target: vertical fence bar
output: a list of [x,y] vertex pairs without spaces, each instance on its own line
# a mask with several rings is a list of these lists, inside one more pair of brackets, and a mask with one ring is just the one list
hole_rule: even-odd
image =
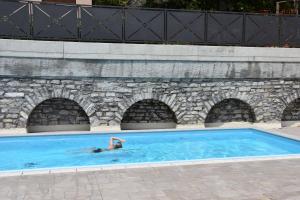
[[245,40],[246,37],[245,35],[246,33],[246,15],[247,14],[243,13],[243,18],[242,33],[242,37],[241,46],[244,46],[246,42],[246,38]]
[[168,44],[167,31],[168,31],[167,28],[167,18],[168,12],[165,8],[164,11],[164,43]]
[[277,46],[279,47],[284,44],[281,44],[281,36],[282,30],[281,32],[282,26],[282,16],[281,15],[277,15],[275,16],[279,19],[277,19],[278,23],[278,28],[277,26],[278,30],[277,29],[278,33],[278,37]]
[[77,5],[77,40],[79,40],[80,42],[81,38],[81,31],[82,27],[81,12],[81,6]]
[[125,11],[125,7],[122,7],[122,42],[125,43],[126,42],[125,37],[125,19],[126,21],[125,17],[126,19]]
[[204,44],[207,44],[208,42],[207,43],[208,39],[207,35],[208,33],[208,13],[206,10],[204,14],[205,15],[204,20]]
[[29,30],[30,30],[29,34],[29,38],[32,39],[33,39],[33,35],[34,31],[33,22],[34,18],[33,20],[33,2],[27,2],[28,4],[29,20]]

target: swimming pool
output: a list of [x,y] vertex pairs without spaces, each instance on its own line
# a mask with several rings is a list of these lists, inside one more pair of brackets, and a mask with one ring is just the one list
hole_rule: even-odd
[[[155,132],[108,134],[90,134],[60,135],[13,137],[0,137],[0,171],[48,168],[89,166],[94,165],[104,165],[136,163],[191,160],[242,157],[283,155],[292,154],[300,154],[300,142],[253,129],[226,129],[222,130],[203,130],[181,131],[163,131]],[[98,153],[91,153],[92,147],[107,147],[108,141],[111,136],[120,137],[128,141],[123,145],[123,149]]]

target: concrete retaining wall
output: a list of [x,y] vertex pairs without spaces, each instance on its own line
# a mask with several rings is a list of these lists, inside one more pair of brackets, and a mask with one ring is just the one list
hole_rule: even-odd
[[300,59],[300,49],[291,48],[235,47],[196,46],[184,45],[161,45],[127,44],[90,43],[35,41],[5,40],[0,38],[0,74],[4,76],[19,77],[84,78],[82,77],[95,78],[120,77],[127,78],[167,78],[234,79],[254,78],[269,79],[275,78],[279,79],[300,78],[300,70],[298,70]]

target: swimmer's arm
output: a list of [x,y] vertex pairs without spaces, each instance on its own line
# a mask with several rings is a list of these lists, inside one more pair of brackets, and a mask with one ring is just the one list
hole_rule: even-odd
[[113,141],[117,140],[118,141],[122,142],[123,143],[127,141],[120,138],[115,137],[111,137],[110,141],[110,145],[113,145]]
[[111,137],[109,143],[108,149],[113,149],[113,137]]
[[109,143],[108,149],[114,149],[114,141],[117,140],[121,142],[122,143],[127,142],[125,140],[115,137],[111,137]]

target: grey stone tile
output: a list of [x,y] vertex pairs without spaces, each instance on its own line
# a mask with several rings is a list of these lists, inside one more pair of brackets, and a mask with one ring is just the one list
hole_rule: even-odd
[[111,170],[92,172],[68,173],[45,175],[31,175],[0,178],[0,200],[33,200],[37,199],[42,200],[78,200],[82,199],[87,200],[149,200],[161,199],[166,200],[229,200],[289,200],[300,199],[300,159],[292,159],[288,160],[259,161],[249,162],[199,165],[166,167]]

